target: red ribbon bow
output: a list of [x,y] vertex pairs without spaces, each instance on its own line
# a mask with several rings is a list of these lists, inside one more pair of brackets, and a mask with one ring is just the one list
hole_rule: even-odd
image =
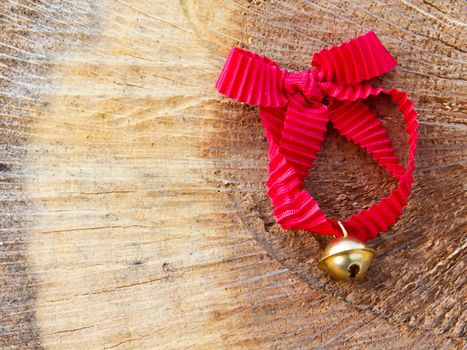
[[[349,235],[365,241],[386,230],[396,222],[407,202],[413,180],[414,160],[418,135],[416,113],[406,93],[394,89],[384,90],[380,87],[374,87],[364,81],[387,72],[394,67],[397,63],[372,31],[341,45],[323,50],[313,56],[311,63],[315,69],[301,72],[288,72],[282,69],[272,60],[239,48],[232,48],[216,84],[219,92],[238,101],[259,106],[269,145],[269,177],[267,182],[268,192],[274,206],[274,214],[279,224],[286,229],[305,230],[321,234],[343,235],[335,220],[326,217],[313,197],[303,189],[304,181],[322,143],[328,120],[347,139],[362,147],[394,177],[398,179],[398,187],[386,198],[342,222]],[[385,129],[364,101],[369,95],[388,94],[402,113],[409,139],[409,160],[406,168],[400,163]]]

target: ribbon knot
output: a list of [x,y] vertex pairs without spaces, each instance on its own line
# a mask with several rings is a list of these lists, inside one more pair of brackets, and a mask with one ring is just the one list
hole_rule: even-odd
[[292,98],[297,93],[302,93],[309,103],[313,101],[321,103],[323,102],[324,94],[320,86],[320,82],[317,78],[318,72],[317,70],[308,70],[301,72],[286,72],[283,85],[287,95]]
[[[384,231],[396,222],[407,202],[411,189],[418,125],[412,101],[408,99],[406,94],[395,89],[387,90],[372,86],[364,81],[385,73],[394,67],[397,63],[372,31],[338,46],[322,50],[313,56],[311,64],[315,69],[298,72],[289,72],[280,68],[278,64],[267,58],[239,48],[232,48],[216,84],[218,91],[235,100],[260,107],[260,115],[265,129],[269,147],[269,177],[266,183],[278,223],[285,228],[311,231],[322,234],[343,235],[335,219],[325,217],[316,200],[302,187],[323,140],[328,120],[347,139],[362,147],[383,167],[398,180],[398,188],[379,202],[351,217],[343,223],[349,235],[354,236],[364,241]],[[369,95],[388,94],[397,105],[402,113],[409,139],[409,159],[406,168],[398,159],[385,129],[364,101]]]

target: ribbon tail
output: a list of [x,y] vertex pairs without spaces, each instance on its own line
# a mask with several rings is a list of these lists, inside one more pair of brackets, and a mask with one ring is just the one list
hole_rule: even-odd
[[339,46],[335,46],[330,49],[324,49],[313,56],[312,61],[312,66],[316,67],[324,80],[340,84],[354,84],[367,80],[385,73],[396,66],[397,62],[383,45],[374,32],[371,31],[366,34],[351,40]]
[[233,48],[229,54],[215,86],[219,92],[228,97],[244,103],[257,106],[278,108],[286,105],[287,99],[284,94],[283,83],[286,71],[281,69],[275,62],[264,57],[239,48]]
[[380,87],[374,87],[371,85],[366,83],[354,84],[337,84],[330,82],[323,82],[319,84],[319,85],[323,92],[339,101],[354,101],[360,99],[365,99],[372,95],[377,95],[384,90]]
[[315,159],[323,141],[329,119],[328,114],[327,107],[318,103],[311,104],[304,99],[302,95],[298,93],[291,98],[287,107],[286,116],[279,146],[287,161],[301,177],[306,178],[314,160]]
[[328,120],[327,108],[321,104],[307,105],[301,95],[297,94],[291,100],[285,110],[262,108],[260,112],[265,126],[269,144],[269,178],[267,182],[268,192],[274,206],[274,214],[279,224],[285,229],[306,230],[324,234],[336,234],[335,229],[321,210],[318,204],[303,187],[304,181],[323,140]]
[[376,118],[362,101],[339,103],[337,107],[331,109],[329,113],[335,127],[346,137],[359,144],[364,148],[390,172],[398,178],[398,187],[378,203],[374,204],[370,208],[362,210],[357,214],[353,215],[344,223],[350,234],[364,241],[374,237],[379,233],[383,232],[396,223],[407,203],[408,196],[410,195],[413,178],[414,163],[418,134],[417,130],[418,124],[416,119],[417,115],[413,107],[413,102],[408,98],[406,93],[391,88],[391,90],[382,90],[381,92],[389,95],[398,106],[398,110],[403,114],[403,120],[406,125],[406,131],[408,135],[409,151],[408,163],[405,168],[399,163],[387,138],[386,130],[382,128]]
[[387,131],[377,117],[363,101],[360,100],[356,101],[335,102],[329,109],[329,117],[332,122],[334,127],[348,140],[353,142],[365,150],[383,167],[394,177],[398,179],[404,172],[404,166],[400,164],[399,159],[396,155]]

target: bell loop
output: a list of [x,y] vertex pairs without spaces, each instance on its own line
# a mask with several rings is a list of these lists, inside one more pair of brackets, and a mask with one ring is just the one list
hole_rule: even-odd
[[348,234],[344,226],[341,221],[337,221],[337,222],[341,229],[343,234],[343,237],[346,238],[348,237]]

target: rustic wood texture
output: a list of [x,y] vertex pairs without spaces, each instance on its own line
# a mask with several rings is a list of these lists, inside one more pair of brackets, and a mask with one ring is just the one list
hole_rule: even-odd
[[[466,131],[465,28],[467,6],[461,1],[349,1],[139,0],[8,0],[0,2],[0,212],[0,347],[7,349],[235,349],[453,349],[465,347],[465,236]],[[394,86],[409,92],[420,115],[420,137],[413,195],[399,224],[371,243],[379,255],[366,279],[352,284],[332,282],[317,270],[316,263],[327,240],[306,232],[286,232],[275,224],[264,186],[267,173],[266,142],[256,109],[221,98],[212,87],[230,46],[239,45],[268,56],[290,70],[307,68],[312,53],[364,33],[373,28],[400,64],[381,81],[385,87]],[[340,138],[331,125],[307,186],[328,214],[341,219],[387,194],[396,185],[362,150]],[[370,101],[388,128],[403,159],[407,151],[398,113],[383,97]]]

